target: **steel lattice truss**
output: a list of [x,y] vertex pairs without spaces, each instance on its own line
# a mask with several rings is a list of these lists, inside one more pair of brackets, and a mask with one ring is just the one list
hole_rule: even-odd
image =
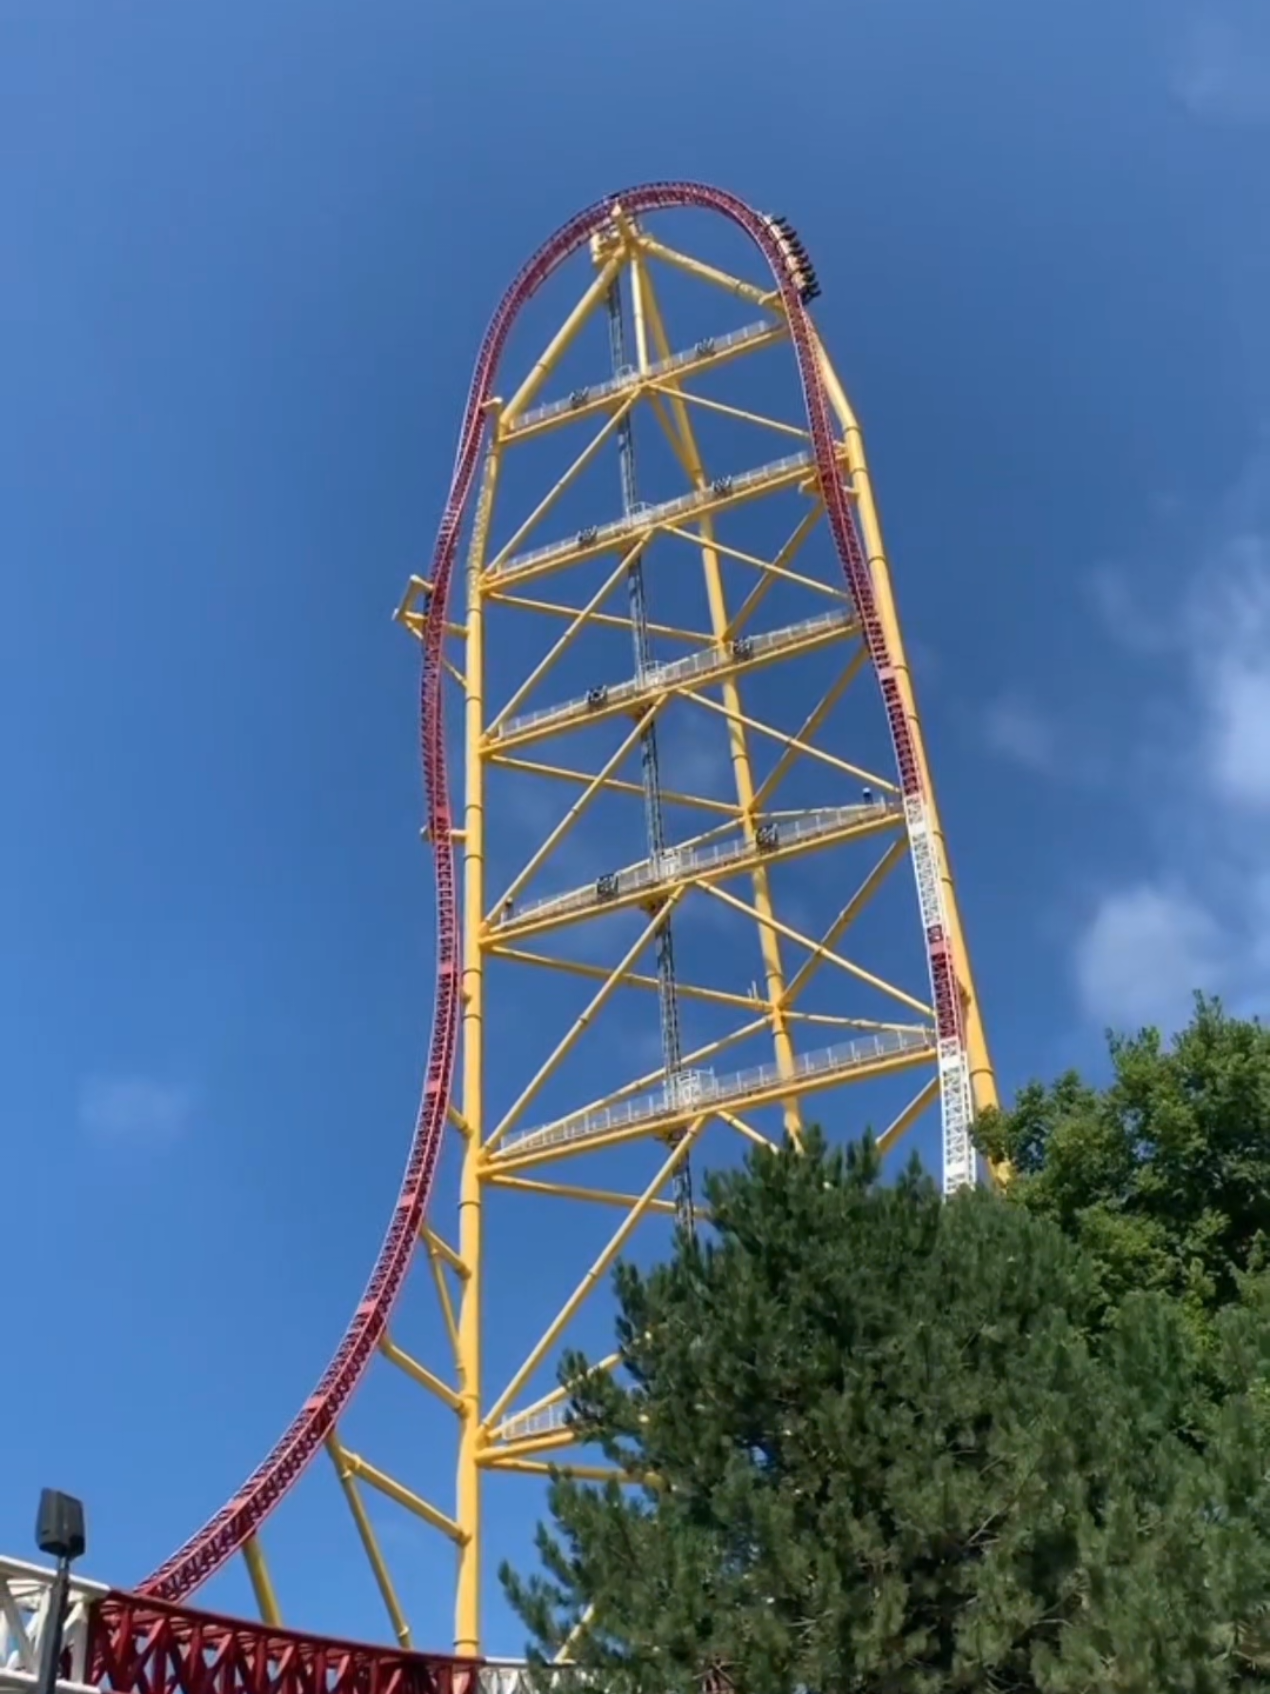
[[[195,1660],[217,1689],[282,1687],[284,1664],[309,1688],[454,1687],[454,1660],[411,1671],[408,1591],[395,1575],[373,1502],[386,1499],[453,1542],[457,1558],[456,1650],[472,1667],[480,1651],[482,1574],[497,1561],[481,1508],[494,1481],[565,1465],[586,1479],[610,1474],[595,1455],[574,1450],[554,1372],[620,1255],[664,1247],[670,1222],[694,1229],[705,1216],[694,1172],[819,1122],[844,1135],[871,1125],[890,1149],[930,1114],[948,1191],[977,1178],[969,1125],[995,1093],[858,424],[806,310],[818,288],[791,227],[715,189],[677,182],[633,190],[582,212],[539,251],[507,291],[479,353],[444,517],[428,574],[410,579],[398,616],[422,646],[421,735],[436,902],[435,1022],[420,1113],[398,1202],[370,1283],[330,1367],[274,1450],[223,1509],[132,1596],[102,1602],[93,1663],[111,1687],[192,1686]],[[397,1645],[377,1658],[287,1635],[259,1532],[264,1522],[319,1451],[331,1461]],[[438,1503],[405,1466],[361,1455],[347,1426],[353,1395],[375,1358],[413,1387],[455,1442],[454,1500]],[[233,1625],[179,1609],[233,1555],[243,1555],[264,1625]],[[747,238],[751,271],[668,244],[678,210]],[[438,1341],[424,1348],[403,1336],[400,1297],[415,1263],[436,1289]],[[553,287],[573,283],[563,322],[534,317]]]
[[[63,1631],[57,1694],[93,1694],[98,1689],[118,1694],[532,1694],[523,1664],[409,1652],[302,1634],[266,1624],[223,1617],[110,1591],[103,1585],[78,1579],[72,1583]],[[43,1641],[49,1624],[53,1572],[20,1561],[0,1559],[0,1694],[36,1694]],[[558,1673],[562,1694],[567,1694],[567,1674]]]

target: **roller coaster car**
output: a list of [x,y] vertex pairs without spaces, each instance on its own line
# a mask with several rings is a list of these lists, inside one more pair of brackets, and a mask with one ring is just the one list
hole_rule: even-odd
[[774,822],[766,821],[758,824],[755,835],[756,846],[760,852],[770,852],[779,846],[779,826]]
[[594,543],[598,534],[598,527],[594,525],[589,525],[579,530],[577,538],[577,545],[584,547]]
[[792,281],[799,292],[800,298],[805,304],[819,297],[821,290],[815,271],[803,242],[788,219],[778,215],[767,220],[776,237]]
[[569,404],[571,409],[577,409],[584,405],[590,397],[590,388],[582,387],[572,391],[569,397]]
[[599,686],[588,689],[586,696],[586,705],[589,710],[597,710],[606,703],[608,696],[608,690],[606,686]]
[[734,659],[741,661],[749,659],[753,652],[753,642],[750,636],[741,636],[734,639],[731,644],[731,652]]
[[617,874],[609,873],[597,877],[595,893],[597,901],[603,902],[615,899],[619,891]]
[[716,496],[724,497],[731,493],[733,488],[733,477],[725,475],[714,479],[711,485],[712,491]]

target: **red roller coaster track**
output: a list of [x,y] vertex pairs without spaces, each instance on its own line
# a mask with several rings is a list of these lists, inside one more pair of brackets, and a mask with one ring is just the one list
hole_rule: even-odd
[[[95,1606],[87,1671],[93,1683],[122,1694],[479,1694],[482,1662],[435,1654],[422,1654],[385,1645],[367,1646],[199,1612],[162,1602],[113,1593]],[[70,1674],[69,1654],[63,1665],[63,1677]]]
[[[202,1625],[191,1613],[183,1625],[179,1604],[243,1547],[304,1471],[350,1400],[385,1331],[408,1269],[431,1190],[445,1126],[458,1040],[460,1003],[459,924],[442,715],[441,662],[448,597],[463,519],[476,481],[497,365],[518,312],[561,264],[612,218],[615,204],[633,216],[675,207],[717,211],[746,233],[764,255],[783,303],[797,359],[821,495],[884,701],[903,797],[910,802],[924,802],[922,771],[878,616],[869,568],[844,487],[811,325],[768,220],[726,191],[690,182],[665,182],[638,187],[596,203],[563,225],[521,270],[497,307],[480,349],[468,397],[453,476],[434,552],[420,687],[420,729],[427,816],[436,874],[437,973],[434,1020],[425,1082],[410,1153],[393,1216],[366,1290],[327,1370],[275,1447],[231,1499],[145,1581],[137,1596],[118,1596],[105,1603],[97,1658],[104,1679],[118,1686],[141,1687],[141,1681],[125,1673],[123,1638],[158,1630],[172,1655],[188,1654],[196,1635],[203,1658]],[[948,939],[939,923],[926,926],[925,937],[939,1039],[962,1041],[962,1012]],[[299,1672],[301,1636],[208,1618],[205,1622],[218,1639],[272,1643],[280,1651],[293,1639]],[[254,1683],[243,1659],[237,1686]],[[384,1648],[384,1661],[410,1657]],[[374,1686],[399,1685],[391,1675]]]

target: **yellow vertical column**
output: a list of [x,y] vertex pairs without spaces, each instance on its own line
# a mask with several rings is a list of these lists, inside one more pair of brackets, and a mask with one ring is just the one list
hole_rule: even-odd
[[258,1535],[253,1533],[244,1543],[242,1551],[260,1616],[266,1624],[276,1627],[282,1625],[282,1618],[271,1576]]
[[460,1182],[459,1253],[465,1269],[458,1316],[460,1420],[456,1519],[460,1533],[455,1633],[456,1653],[477,1656],[481,1639],[482,1518],[482,1456],[488,1438],[481,1404],[483,1205],[486,1179],[483,1041],[485,939],[483,929],[485,902],[485,721],[484,572],[489,525],[497,487],[506,423],[531,403],[617,275],[621,257],[611,257],[550,342],[510,401],[488,403],[494,438],[486,458],[468,555],[465,684],[465,799],[462,1110],[466,1138]]
[[860,426],[833,367],[817,337],[817,354],[826,390],[842,430],[861,531],[877,607],[927,799],[930,830],[942,886],[943,897],[962,1000],[972,1095],[976,1112],[998,1105],[998,1094],[952,877],[950,861],[928,765],[912,680],[900,628],[878,514],[873,494]]
[[484,599],[481,579],[489,520],[498,475],[499,451],[496,443],[487,454],[468,559],[465,658],[465,741],[462,1026],[462,1115],[465,1125],[459,1204],[459,1255],[465,1268],[458,1317],[460,1421],[456,1519],[460,1531],[454,1648],[459,1655],[476,1655],[480,1649],[481,1583],[481,1400],[483,1164],[483,1077],[485,813],[483,740],[484,726]]

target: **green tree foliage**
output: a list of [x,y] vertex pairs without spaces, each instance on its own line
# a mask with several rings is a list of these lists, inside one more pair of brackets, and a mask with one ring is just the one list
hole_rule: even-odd
[[1260,1266],[1270,1231],[1270,1031],[1256,1022],[1230,1018],[1217,1002],[1199,998],[1191,1024],[1167,1045],[1156,1030],[1110,1041],[1112,1081],[1098,1090],[1071,1072],[1049,1087],[1036,1083],[1023,1090],[1012,1110],[981,1119],[979,1133],[984,1151],[1015,1168],[1010,1195],[1034,1214],[1051,1220],[1089,1251],[1099,1267],[1104,1303],[1113,1308],[1132,1290],[1156,1290],[1181,1299],[1198,1333],[1210,1333],[1213,1313],[1236,1298],[1241,1275]]
[[606,1694],[679,1694],[720,1664],[740,1694],[911,1694],[954,1689],[1151,1694],[1258,1687],[1259,1605],[1270,1590],[1267,1411],[1261,1401],[1263,1329],[1250,1307],[1221,1343],[1230,1386],[1219,1414],[1196,1388],[1193,1340],[1175,1302],[1151,1295],[1130,1298],[1093,1347],[1086,1337],[1102,1296],[1095,1267],[1051,1222],[982,1193],[945,1203],[918,1169],[884,1188],[870,1147],[832,1155],[816,1135],[802,1154],[758,1152],[743,1171],[711,1179],[712,1240],[680,1243],[672,1260],[647,1275],[625,1266],[618,1275],[620,1374],[592,1371],[576,1356],[564,1366],[578,1432],[642,1485],[597,1487],[557,1478],[539,1543],[541,1574],[503,1579],[540,1655],[548,1659],[588,1614],[571,1656]]

